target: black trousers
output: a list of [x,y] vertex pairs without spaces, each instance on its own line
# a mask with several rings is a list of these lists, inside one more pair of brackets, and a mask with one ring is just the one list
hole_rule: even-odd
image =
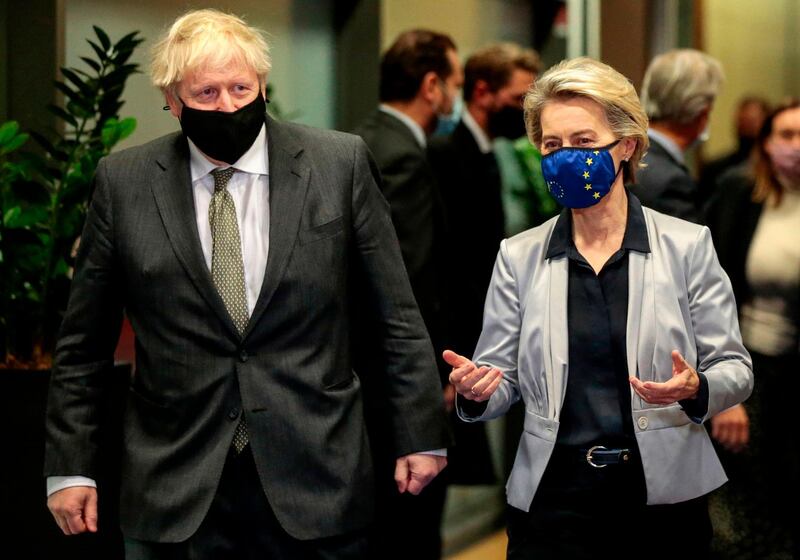
[[157,543],[126,539],[125,544],[126,560],[247,560],[251,559],[292,560],[361,560],[367,558],[367,541],[365,532],[307,541],[298,540],[292,537],[280,526],[263,492],[249,446],[241,454],[229,453],[222,475],[218,490],[206,517],[195,534],[182,543]]
[[636,454],[629,464],[607,466],[598,470],[579,458],[581,454],[557,446],[528,512],[508,507],[508,560],[567,559],[571,560],[592,559],[681,559],[707,558],[712,534],[705,497],[672,505],[646,505],[646,491],[641,463]]

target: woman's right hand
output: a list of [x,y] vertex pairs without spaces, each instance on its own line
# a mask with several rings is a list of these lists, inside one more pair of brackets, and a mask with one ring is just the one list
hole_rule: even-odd
[[503,375],[499,369],[485,366],[478,367],[469,359],[447,349],[443,353],[444,360],[453,367],[448,379],[458,394],[469,400],[480,402],[488,400],[502,381]]

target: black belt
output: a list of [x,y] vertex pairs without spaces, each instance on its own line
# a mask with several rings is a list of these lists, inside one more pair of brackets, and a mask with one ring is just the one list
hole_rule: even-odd
[[609,465],[622,465],[631,464],[634,452],[631,448],[613,448],[600,445],[596,445],[589,448],[585,448],[564,446],[557,446],[554,451],[554,458],[557,460],[567,460],[572,463],[578,463],[590,466],[594,468],[603,468]]

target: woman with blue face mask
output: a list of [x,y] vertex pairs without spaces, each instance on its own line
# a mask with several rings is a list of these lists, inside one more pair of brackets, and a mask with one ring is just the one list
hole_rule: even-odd
[[705,496],[727,480],[702,421],[746,399],[754,386],[750,356],[742,345],[730,282],[717,261],[708,229],[646,209],[627,189],[648,146],[647,120],[631,82],[609,66],[588,58],[563,61],[543,75],[525,99],[525,119],[530,140],[543,152],[542,170],[551,195],[566,208],[558,217],[501,243],[485,305],[483,329],[473,359],[446,351],[460,417],[467,422],[487,420],[502,415],[519,399],[525,406],[524,429],[508,484],[508,558],[640,558],[707,557],[711,532]]

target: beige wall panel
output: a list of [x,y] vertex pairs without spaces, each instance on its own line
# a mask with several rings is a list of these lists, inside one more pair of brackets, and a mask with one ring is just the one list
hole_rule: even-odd
[[461,55],[464,59],[472,52],[488,43],[501,40],[515,41],[526,45],[530,42],[532,17],[527,3],[510,0],[383,0],[381,6],[381,51],[385,50],[395,39],[399,33],[412,28],[421,27],[449,34],[457,44]]
[[705,157],[715,157],[735,148],[736,143],[733,119],[736,106],[740,98],[745,95],[762,95],[774,103],[790,92],[789,74],[786,70],[791,59],[797,60],[799,53],[792,52],[797,45],[797,41],[789,41],[789,33],[795,34],[800,31],[800,23],[789,16],[798,12],[791,5],[795,0],[703,0],[704,50],[721,61],[727,78],[724,88],[716,103],[711,119],[711,137],[704,149]]

